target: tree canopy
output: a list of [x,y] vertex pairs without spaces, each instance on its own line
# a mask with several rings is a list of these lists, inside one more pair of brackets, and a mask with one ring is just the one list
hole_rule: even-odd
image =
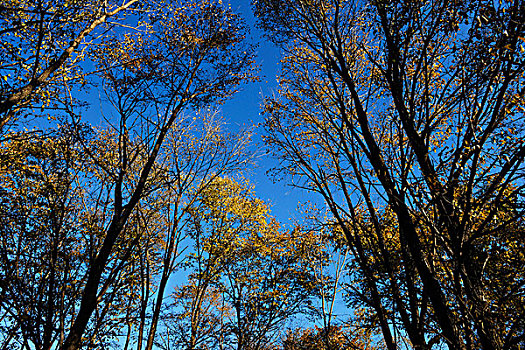
[[[102,349],[261,350],[292,349],[515,349],[525,347],[525,87],[525,5],[522,0],[464,1],[251,0],[255,23],[236,11],[236,5],[221,0],[101,1],[10,0],[0,2],[0,349]],[[276,92],[261,101],[261,126],[234,127],[219,108],[247,84],[260,84],[258,46],[276,45],[282,54]],[[259,197],[257,175],[266,170],[274,181],[304,192],[308,202],[300,203],[292,221],[271,210],[271,203]],[[266,41],[256,42],[249,30],[260,30]]]
[[266,100],[266,141],[269,148],[282,162],[275,170],[291,177],[294,184],[320,194],[333,216],[333,223],[342,231],[353,254],[352,267],[362,277],[353,297],[355,302],[373,309],[388,349],[397,348],[399,334],[407,337],[412,347],[425,349],[443,343],[452,348],[509,348],[523,343],[523,263],[505,256],[523,256],[523,162],[525,155],[523,139],[523,113],[524,35],[522,2],[456,2],[444,1],[394,2],[304,1],[255,1],[255,10],[270,37],[286,51],[279,95]]

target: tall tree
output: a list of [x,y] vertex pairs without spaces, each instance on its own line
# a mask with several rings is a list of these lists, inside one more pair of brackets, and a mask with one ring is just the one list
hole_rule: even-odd
[[[47,147],[39,154],[8,154],[18,141],[33,137],[31,132],[10,133],[2,150],[2,158],[17,159],[20,169],[3,166],[2,173],[11,189],[13,202],[35,200],[39,206],[26,204],[32,211],[19,210],[24,229],[14,236],[15,242],[6,233],[6,250],[1,251],[8,267],[2,279],[2,289],[12,274],[10,267],[23,257],[28,271],[35,271],[35,287],[49,292],[34,295],[49,305],[42,342],[40,334],[8,337],[7,341],[22,339],[21,347],[73,349],[102,346],[117,336],[116,324],[127,323],[128,329],[135,311],[139,312],[144,325],[144,306],[153,294],[150,281],[140,279],[152,258],[165,254],[160,282],[166,284],[174,257],[171,237],[177,237],[179,225],[175,222],[190,189],[219,175],[238,168],[249,159],[245,147],[250,135],[238,138],[223,133],[221,121],[205,113],[200,117],[196,113],[230,97],[241,83],[253,77],[252,59],[253,51],[244,41],[246,28],[240,17],[219,3],[211,1],[164,2],[151,4],[128,1],[114,6],[106,2],[49,3],[39,2],[34,9],[30,3],[14,2],[2,14],[14,15],[1,24],[11,27],[1,34],[10,36],[4,46],[15,51],[1,68],[17,67],[3,82],[2,112],[9,118],[19,109],[35,100],[36,93],[43,93],[55,102],[51,86],[57,76],[51,73],[70,67],[95,65],[98,76],[91,81],[106,97],[100,108],[109,127],[96,129],[92,138],[74,137],[76,143],[53,150],[59,154],[52,158]],[[57,325],[59,317],[53,304],[64,289],[59,282],[69,271],[60,260],[51,271],[40,259],[67,248],[63,242],[87,234],[77,244],[87,252],[81,256],[74,294],[67,294],[67,321]],[[61,169],[71,146],[82,155],[83,164],[76,164],[75,172],[89,175],[63,185],[51,209],[41,208],[45,192],[30,187],[57,188],[53,167],[32,169],[33,159],[58,167],[57,174],[69,174],[70,169]],[[52,236],[47,228],[40,235],[53,241],[28,255],[11,247],[30,247],[37,243],[28,234],[52,217],[60,205],[81,218],[79,231],[60,227]],[[10,304],[18,298],[14,292],[2,300],[2,312],[9,316],[6,327],[18,332],[25,327],[36,333],[42,329],[23,316],[14,315]],[[72,57],[88,34],[95,35],[95,28],[114,15],[129,8],[138,11],[135,16],[124,17],[104,27],[88,57],[83,51]],[[32,19],[19,25],[15,18],[33,15],[35,11],[40,17],[40,42],[34,44],[32,35],[20,35],[34,24]],[[3,213],[2,231],[17,232],[8,228],[14,224],[7,208]],[[156,321],[150,323],[148,348],[152,347]],[[75,117],[72,129],[81,130],[74,108],[67,111]],[[78,89],[69,86],[72,98],[81,99]],[[35,57],[22,49],[36,45]],[[35,76],[25,83],[27,66]],[[141,30],[137,30],[136,20],[147,19]],[[140,250],[150,248],[151,256],[141,257]],[[69,208],[65,204],[78,201],[78,208]],[[62,43],[63,37],[73,37],[73,43]],[[41,222],[34,221],[33,211],[41,215]],[[155,295],[161,301],[164,291],[160,288]],[[46,29],[54,20],[59,22],[52,30]],[[52,57],[57,50],[61,53],[57,60]],[[176,213],[163,219],[159,214]],[[102,336],[102,330],[108,330],[108,337]],[[37,144],[49,142],[36,138]],[[160,233],[162,223],[167,233]],[[83,196],[74,196],[77,189]],[[155,214],[156,206],[163,209]],[[22,92],[20,99],[12,99]],[[31,185],[23,189],[25,181]]]
[[408,336],[410,347],[425,348],[445,344],[454,349],[507,349],[524,343],[523,271],[524,119],[524,7],[523,1],[466,1],[368,1],[320,0],[308,1],[258,0],[253,2],[255,10],[269,37],[285,49],[280,95],[265,101],[267,145],[282,160],[278,170],[290,175],[294,184],[320,194],[333,215],[333,223],[343,231],[352,253],[355,271],[359,276],[360,287],[354,295],[358,302],[372,309],[388,349],[402,347],[402,339]]
[[[166,150],[163,146],[171,133],[184,140],[186,125],[183,113],[189,109],[198,109],[229,97],[235,91],[235,87],[250,76],[251,52],[243,43],[245,29],[239,17],[219,4],[207,1],[168,4],[150,16],[151,30],[145,35],[139,32],[135,36],[125,35],[120,39],[105,42],[95,56],[101,67],[109,100],[115,107],[118,121],[113,125],[117,131],[114,163],[105,169],[112,180],[112,217],[105,229],[103,242],[89,268],[87,280],[77,316],[63,347],[65,349],[73,349],[79,346],[83,332],[97,303],[98,291],[106,264],[130,216],[143,197],[155,191],[155,164]],[[228,162],[231,158],[240,156],[242,152],[234,148],[231,154],[228,148],[215,144],[197,151],[205,155],[215,151],[218,155],[217,161]],[[200,178],[202,171],[214,172],[214,163],[204,158],[198,160],[198,164],[204,164],[207,168],[180,168],[175,163],[174,174],[187,173]],[[203,133],[202,138],[212,137],[211,141],[221,142],[218,135],[214,136]],[[111,64],[116,61],[117,67]]]

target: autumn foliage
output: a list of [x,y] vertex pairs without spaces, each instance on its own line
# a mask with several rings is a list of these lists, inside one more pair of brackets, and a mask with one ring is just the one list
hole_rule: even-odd
[[[219,0],[64,0],[8,0],[0,2],[0,349],[145,349],[329,350],[342,349],[519,349],[525,347],[525,117],[525,5],[523,1],[252,0],[251,5],[257,23],[247,23],[234,4]],[[280,68],[276,91],[262,101],[261,126],[232,129],[218,108],[246,84],[259,83],[257,45],[250,33],[252,24],[281,50]],[[300,204],[292,222],[281,222],[283,213],[272,213],[271,204],[259,198],[250,178],[263,155],[274,164],[270,177],[304,192],[310,201]],[[254,140],[261,133],[266,152]]]

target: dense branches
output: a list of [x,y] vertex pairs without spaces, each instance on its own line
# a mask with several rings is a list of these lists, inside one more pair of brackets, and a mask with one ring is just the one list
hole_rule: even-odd
[[[219,0],[162,1],[39,1],[11,0],[0,4],[0,343],[1,349],[228,349],[247,350],[288,349],[389,348],[512,349],[525,345],[524,101],[525,45],[524,1],[444,1],[254,0],[252,4],[260,25],[283,52],[278,94],[264,101],[264,141],[279,163],[272,173],[322,200],[304,204],[303,219],[288,230],[270,215],[269,205],[257,197],[245,178],[255,158],[251,129],[230,133],[215,108],[235,94],[241,84],[256,80],[255,45],[247,41],[248,28],[242,18]],[[337,310],[343,296],[350,310]]]
[[[262,24],[289,53],[282,78],[280,97],[266,102],[268,145],[283,162],[279,170],[290,174],[299,185],[320,193],[346,236],[355,258],[355,267],[364,278],[357,299],[375,310],[387,345],[392,349],[397,347],[397,324],[414,347],[424,348],[443,342],[454,348],[508,348],[521,341],[523,263],[510,263],[503,256],[500,248],[517,257],[523,254],[523,175],[523,78],[525,62],[523,55],[523,4],[518,1],[495,5],[491,2],[402,2],[398,3],[334,1],[294,2],[269,0],[254,2]],[[496,281],[496,270],[515,277]],[[502,284],[509,288],[504,301],[499,299]],[[506,305],[513,304],[511,312]]]
[[[61,93],[57,83],[63,84],[62,90],[75,82],[83,82],[81,63],[85,58],[85,52],[101,33],[113,26],[107,21],[118,15],[123,17],[139,7],[137,0],[111,3],[99,1],[42,1],[35,2],[15,1],[1,5],[2,26],[0,33],[2,38],[1,53],[5,60],[0,63],[0,73],[3,79],[0,84],[0,130],[17,115],[20,108],[39,103],[41,107],[57,106],[57,98]],[[107,26],[100,30],[103,25]]]
[[[67,112],[72,116],[72,141],[64,147],[66,155],[59,146],[29,155],[59,168],[36,168],[36,176],[23,171],[34,161],[24,155],[20,158],[21,173],[4,165],[2,170],[13,199],[2,211],[3,263],[7,265],[2,278],[2,289],[11,294],[1,301],[7,328],[6,346],[13,341],[20,341],[22,347],[75,349],[115,339],[115,325],[122,320],[124,309],[128,320],[133,314],[133,308],[144,311],[149,301],[144,291],[151,288],[142,277],[150,258],[142,259],[136,254],[139,247],[155,247],[155,255],[164,254],[163,266],[155,266],[162,274],[146,347],[151,350],[166,285],[178,254],[176,247],[183,227],[180,223],[186,206],[191,205],[190,192],[196,187],[203,187],[216,176],[225,175],[239,169],[251,159],[245,147],[250,138],[247,132],[239,141],[223,132],[221,122],[211,115],[188,117],[232,95],[239,84],[252,77],[252,49],[244,43],[245,28],[239,17],[219,4],[207,1],[178,3],[148,4],[132,1],[113,6],[107,3],[72,2],[59,7],[54,3],[14,4],[3,12],[7,17],[3,34],[9,37],[2,47],[11,53],[2,68],[10,72],[2,82],[2,126],[21,108],[38,102],[40,92],[56,103],[51,83],[56,81],[55,71],[62,70],[64,83],[72,78],[70,69],[87,62],[84,52],[72,56],[89,34],[110,17],[127,9],[139,10],[139,17],[121,17],[103,29],[112,33],[97,38],[96,50],[90,50],[90,57],[98,67],[99,77],[94,80],[107,97],[104,107],[115,112],[105,112],[109,128],[97,131],[93,140],[80,134],[76,106],[69,103]],[[35,275],[34,286],[38,291],[35,309],[30,317],[14,314],[16,289],[24,289],[13,280],[10,265]],[[80,257],[75,294],[64,295],[69,271],[57,260],[66,248],[65,241],[89,249]],[[6,139],[2,154],[7,160],[19,158],[17,140],[27,137],[32,145],[31,134],[5,131]],[[35,243],[29,236],[34,229],[51,241],[26,259],[20,249]],[[69,170],[71,165],[59,158],[71,154],[67,147],[76,147],[84,162]],[[142,225],[161,218],[153,209],[166,214],[163,228]],[[76,215],[80,229],[63,228],[69,215]],[[21,200],[31,187],[28,182],[37,186],[31,196],[38,206]],[[35,30],[40,38],[35,42],[24,38],[24,30]],[[35,265],[34,259],[45,258],[51,253],[50,265]],[[55,188],[63,192],[48,194],[38,190],[41,186]],[[138,28],[132,21],[147,18],[147,23]],[[57,152],[60,162],[47,157],[49,152]],[[51,204],[40,204],[43,198],[52,195]],[[24,229],[8,228],[19,221]],[[142,283],[126,285],[138,276]],[[61,41],[70,35],[73,41],[68,44]],[[18,307],[22,309],[29,300],[21,300]],[[69,87],[77,100],[77,87]],[[61,296],[68,308],[55,299]],[[70,178],[70,171],[83,175]],[[35,56],[24,56],[33,48]],[[140,296],[139,306],[132,297]],[[31,20],[40,15],[39,24]],[[15,337],[18,331],[25,335],[21,338]],[[54,117],[68,118],[56,112]],[[108,328],[108,338],[101,332]],[[158,245],[164,240],[167,248]],[[52,58],[59,51],[59,59]]]

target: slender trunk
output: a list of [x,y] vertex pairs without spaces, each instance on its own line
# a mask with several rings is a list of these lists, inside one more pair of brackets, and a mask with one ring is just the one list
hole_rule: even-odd
[[160,282],[156,301],[154,311],[152,317],[149,333],[145,350],[152,350],[156,332],[157,328],[158,321],[160,316],[161,307],[163,302],[165,289],[170,275],[165,268]]
[[[146,318],[146,311],[148,303],[150,290],[149,287],[149,278],[150,274],[149,267],[149,258],[148,249],[146,249],[146,254],[145,261],[143,261],[142,256],[140,257],[141,269],[141,297],[140,320],[139,329],[137,339],[137,350],[141,350],[143,343],[144,333]],[[146,270],[144,273],[144,269]]]

